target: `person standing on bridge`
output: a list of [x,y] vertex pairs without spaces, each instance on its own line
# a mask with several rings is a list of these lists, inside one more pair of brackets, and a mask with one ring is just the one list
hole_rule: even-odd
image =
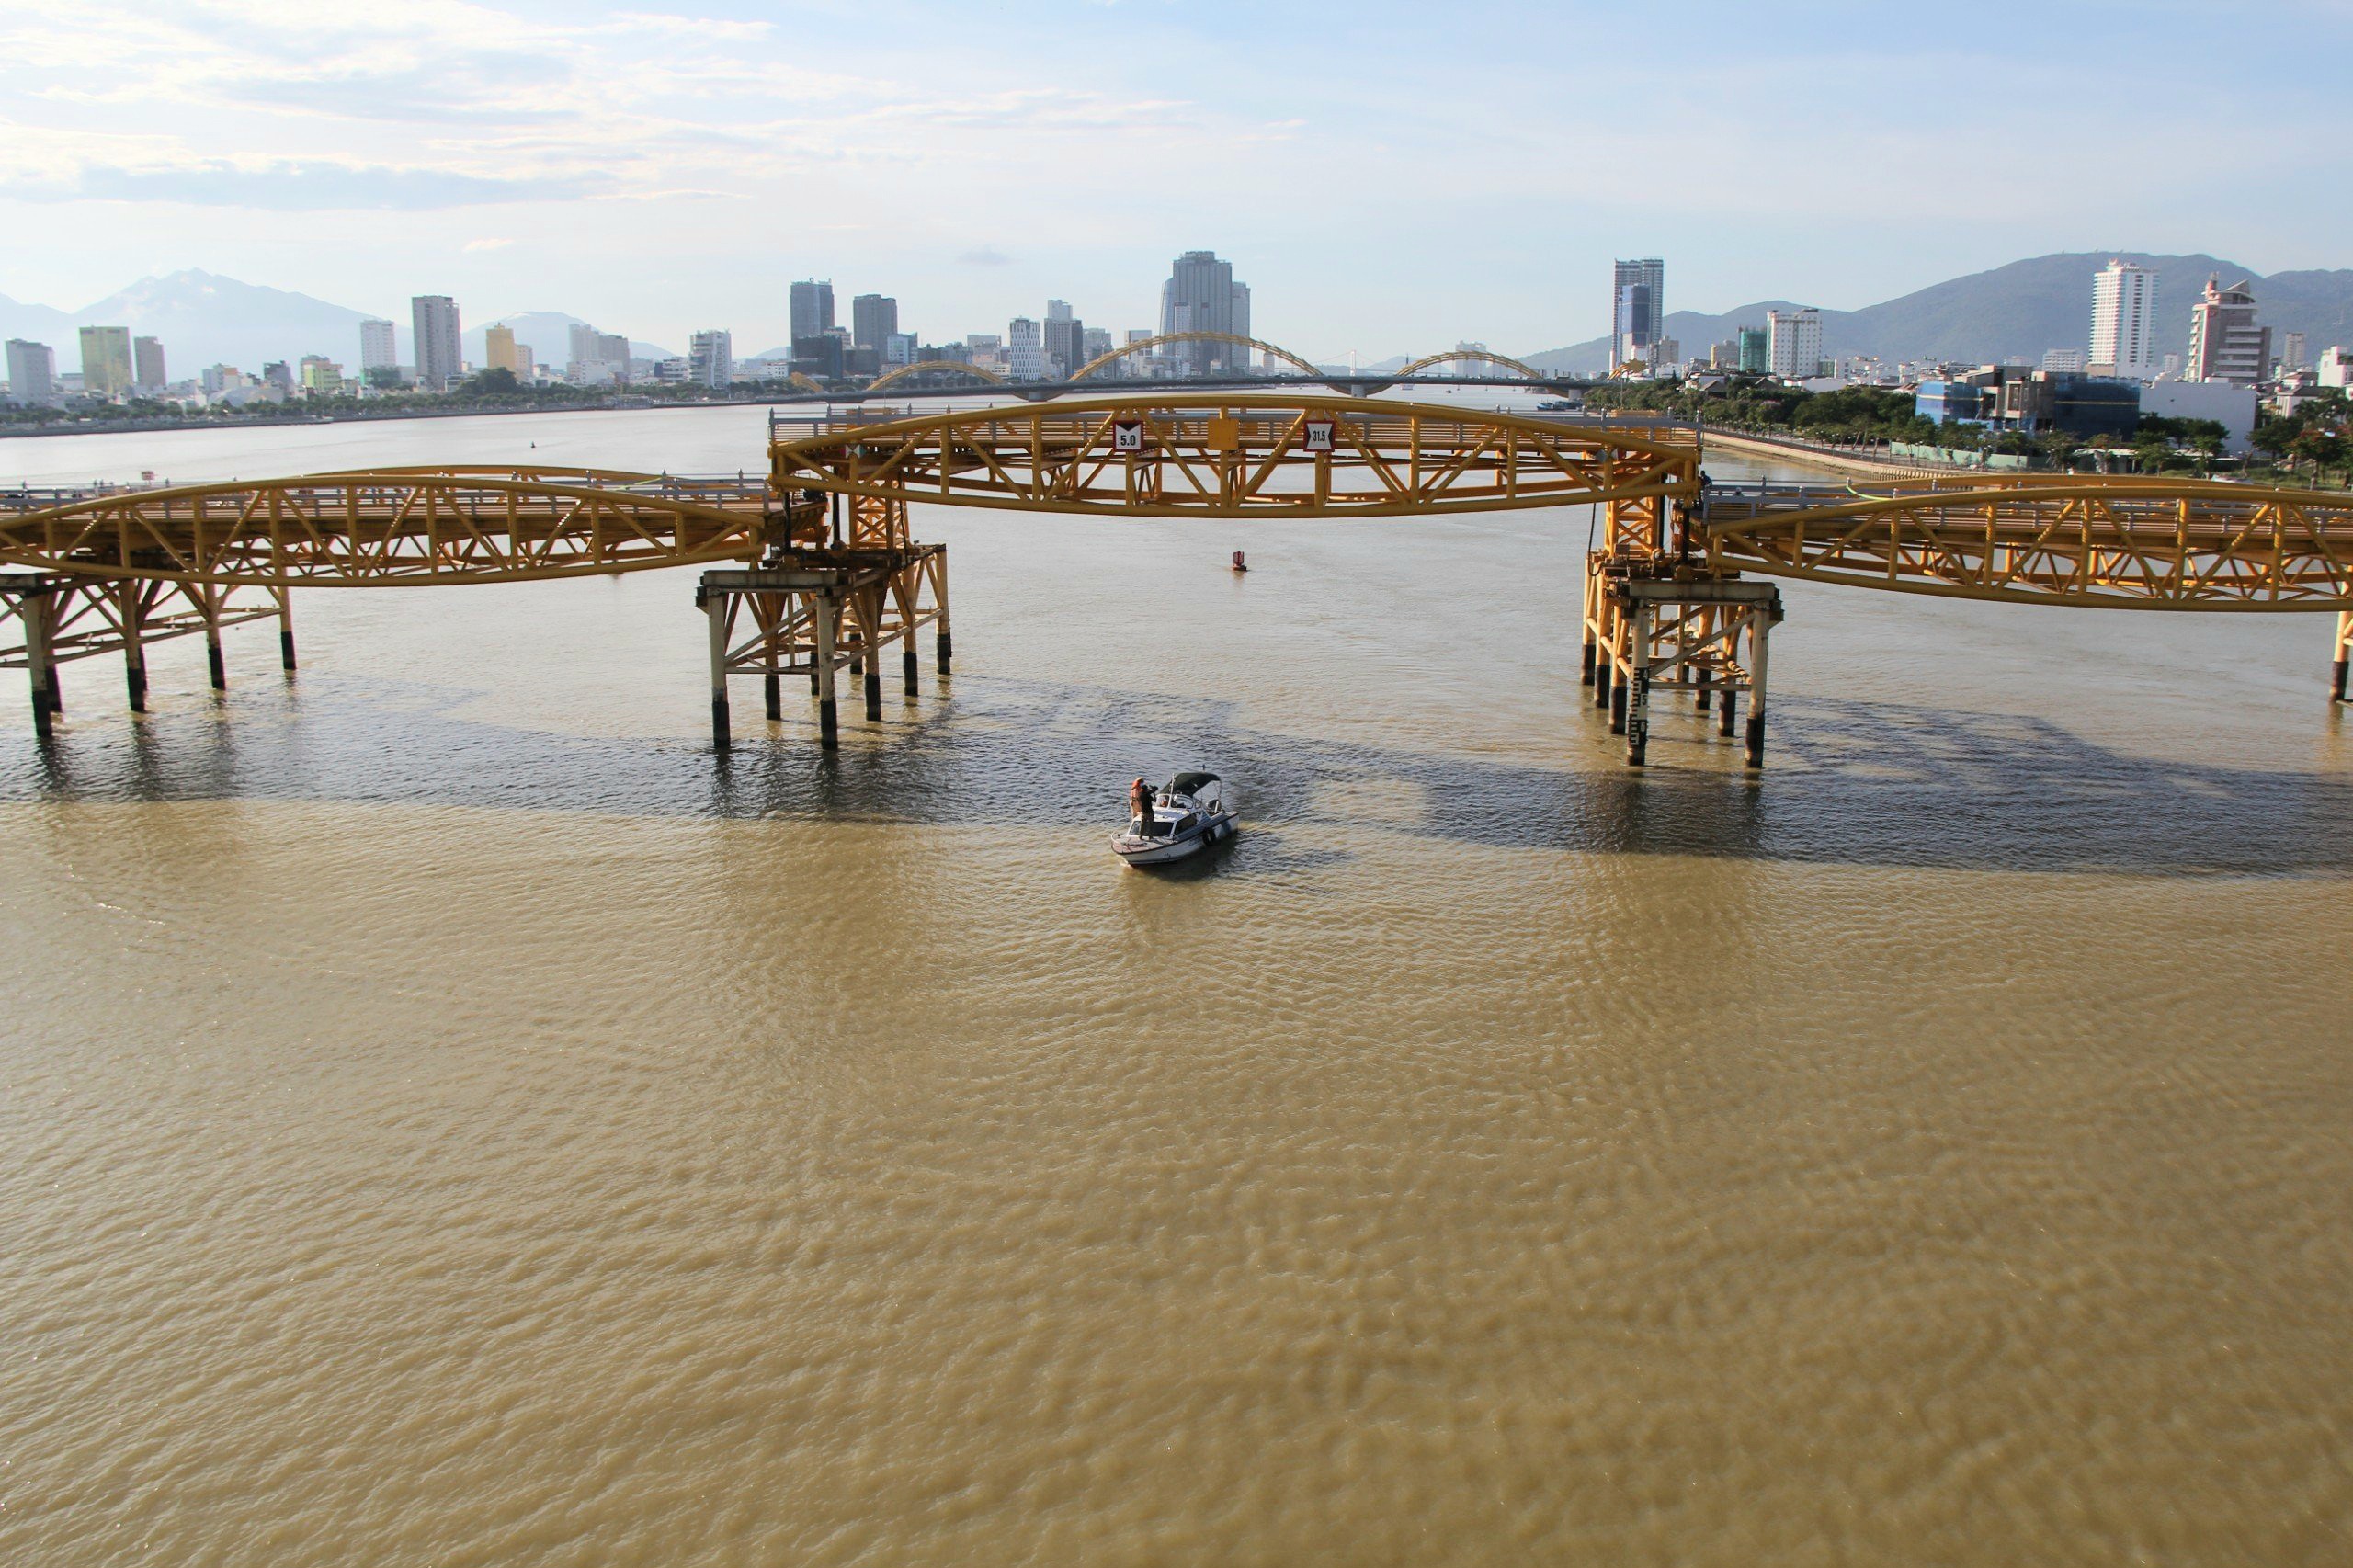
[[1137,820],[1139,833],[1148,835],[1154,821],[1153,792],[1145,778],[1139,777],[1132,783],[1130,796],[1131,815]]

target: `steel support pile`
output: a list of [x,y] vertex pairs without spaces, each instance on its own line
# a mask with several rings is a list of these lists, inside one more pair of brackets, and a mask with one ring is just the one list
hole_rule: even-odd
[[820,744],[829,749],[838,745],[837,675],[846,667],[862,677],[865,717],[871,722],[881,719],[881,660],[888,646],[900,646],[904,696],[911,700],[918,694],[917,631],[935,626],[937,668],[943,676],[951,670],[952,646],[948,601],[946,546],[901,544],[894,548],[794,550],[776,552],[756,568],[706,571],[697,590],[697,603],[709,620],[713,747],[726,751],[733,735],[727,684],[729,676],[756,674],[763,679],[766,718],[782,720],[782,679],[789,675],[807,675],[818,708]]
[[1609,711],[1611,733],[1625,735],[1629,766],[1645,765],[1654,694],[1663,691],[1688,691],[1699,711],[1716,710],[1720,736],[1735,735],[1741,699],[1747,700],[1744,761],[1751,769],[1763,767],[1769,631],[1784,617],[1778,589],[1772,583],[1698,570],[1665,560],[1623,560],[1597,551],[1589,558],[1586,581],[1581,681],[1594,691],[1594,704]]
[[232,586],[148,578],[108,578],[57,573],[0,573],[0,668],[28,670],[36,735],[47,739],[63,707],[58,667],[63,663],[119,653],[124,657],[127,702],[134,714],[148,711],[147,647],[154,642],[201,633],[206,641],[210,687],[219,692],[228,684],[221,632],[229,626],[272,617],[279,621],[281,664],[289,673],[297,668],[289,589]]

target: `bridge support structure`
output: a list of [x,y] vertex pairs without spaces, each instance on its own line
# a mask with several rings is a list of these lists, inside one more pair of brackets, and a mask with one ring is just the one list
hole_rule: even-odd
[[901,646],[904,699],[917,697],[916,634],[925,625],[935,627],[939,672],[950,670],[946,546],[903,543],[887,547],[776,551],[754,567],[706,571],[695,598],[709,621],[713,746],[723,753],[733,738],[727,680],[737,674],[761,676],[767,720],[781,722],[783,676],[807,675],[817,705],[820,744],[829,750],[838,745],[838,676],[847,668],[858,675],[866,720],[881,722],[882,652],[895,642]]
[[1720,736],[1732,737],[1739,727],[1740,699],[1746,697],[1745,762],[1750,769],[1763,767],[1769,630],[1784,617],[1779,589],[1768,580],[1751,580],[1665,559],[1622,558],[1597,551],[1588,559],[1586,581],[1581,680],[1593,688],[1596,706],[1608,710],[1611,733],[1625,735],[1629,766],[1644,767],[1654,697],[1659,692],[1688,691],[1699,711],[1715,710]]
[[2337,619],[2332,681],[2332,697],[2336,703],[2347,701],[2348,661],[2353,659],[2353,611],[2340,611]]
[[147,649],[155,642],[200,634],[206,641],[210,687],[225,690],[226,666],[222,640],[223,629],[248,621],[275,619],[280,622],[281,661],[288,671],[294,669],[290,590],[259,586],[231,586],[152,578],[119,578],[62,573],[0,572],[0,668],[26,669],[30,676],[36,733],[47,739],[63,707],[58,668],[61,664],[113,653],[124,656],[127,705],[135,714],[148,711]]

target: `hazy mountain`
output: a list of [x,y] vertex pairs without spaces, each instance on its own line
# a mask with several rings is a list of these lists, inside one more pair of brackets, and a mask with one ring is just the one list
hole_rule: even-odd
[[0,338],[20,338],[47,344],[58,351],[60,370],[78,357],[78,344],[72,341],[74,335],[74,320],[69,313],[46,306],[17,301],[6,296],[0,296]]
[[[124,324],[136,335],[153,335],[162,342],[171,377],[185,380],[212,363],[224,362],[255,370],[269,360],[297,361],[302,355],[318,354],[356,368],[359,350],[359,324],[366,313],[291,291],[250,284],[192,268],[160,278],[147,278],[73,313],[74,324]],[[55,344],[60,369],[80,362],[78,337]]]
[[[256,372],[267,361],[282,359],[292,364],[307,354],[321,354],[356,371],[359,358],[359,324],[369,314],[293,291],[252,284],[191,268],[160,278],[149,277],[79,310],[69,312],[0,297],[0,337],[23,337],[51,345],[61,373],[80,369],[79,326],[101,324],[127,326],[134,335],[153,335],[163,343],[169,374],[176,380],[189,379],[205,367],[222,361]],[[567,327],[579,319],[558,312],[533,312],[503,318],[540,360],[561,367],[568,358]],[[414,364],[414,348],[405,305],[392,313],[401,362]],[[463,334],[463,354],[475,364],[483,358],[481,324]],[[632,355],[656,359],[673,356],[658,345],[631,341]]]
[[[2211,273],[2228,283],[2249,279],[2261,307],[2260,319],[2276,332],[2302,331],[2312,356],[2332,344],[2353,343],[2353,270],[2286,272],[2267,278],[2235,263],[2208,256],[2101,251],[2051,255],[1947,281],[1891,301],[1853,311],[1822,310],[1825,355],[1875,355],[1887,359],[1954,359],[1986,362],[2012,357],[2038,359],[2046,349],[2086,347],[2093,277],[2115,256],[2151,268],[2158,274],[2157,353],[2186,353],[2191,308]],[[1789,301],[1762,301],[1723,313],[1670,312],[1664,326],[1687,356],[1704,355],[1711,344],[1731,338],[1739,325],[1764,326],[1768,310],[1792,307]],[[1590,373],[1607,369],[1609,344],[1605,337],[1523,358],[1541,369]]]

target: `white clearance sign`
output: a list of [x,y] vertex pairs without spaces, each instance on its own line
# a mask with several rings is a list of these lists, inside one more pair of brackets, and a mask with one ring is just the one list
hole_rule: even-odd
[[1143,449],[1144,422],[1140,419],[1120,419],[1114,421],[1114,450],[1120,452],[1140,452]]
[[1304,425],[1303,449],[1311,452],[1331,452],[1334,449],[1335,423],[1329,420],[1309,420]]

